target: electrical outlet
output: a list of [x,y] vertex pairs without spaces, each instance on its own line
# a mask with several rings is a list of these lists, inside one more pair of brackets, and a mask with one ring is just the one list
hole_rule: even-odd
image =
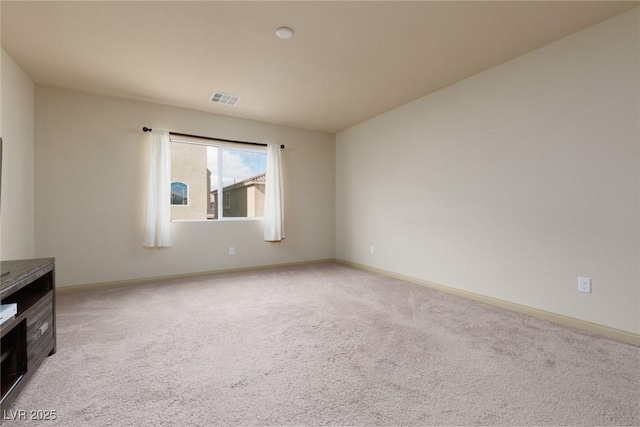
[[586,277],[578,277],[578,291],[580,292],[587,293],[591,293],[591,279]]
[[235,255],[235,247],[231,246],[229,248],[229,255]]
[[373,245],[371,245],[370,248],[370,254],[374,254],[375,253],[375,249]]

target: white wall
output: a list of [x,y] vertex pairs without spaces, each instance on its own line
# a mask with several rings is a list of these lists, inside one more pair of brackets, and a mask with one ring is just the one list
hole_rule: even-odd
[[[640,13],[638,8],[585,30],[339,133],[336,140],[336,257],[350,261],[638,334],[640,330],[640,166]],[[577,276],[592,277],[593,294],[577,293]],[[375,254],[369,254],[369,245],[375,245]]]
[[2,88],[0,121],[1,125],[3,142],[2,177],[0,228],[0,259],[5,260],[31,258],[35,255],[34,221],[34,83],[3,49],[1,55],[1,84]]
[[[152,277],[232,268],[333,258],[335,246],[334,135],[253,121],[232,118],[191,110],[80,93],[36,85],[35,143],[36,147],[36,253],[39,257],[56,256],[57,286],[62,286]],[[140,130],[144,126],[179,132],[238,140],[282,143],[286,145],[283,155],[286,194],[285,203],[286,239],[281,244],[263,242],[263,222],[259,220],[239,221],[172,222],[174,247],[155,251],[142,247],[146,178],[149,134]],[[235,246],[236,256],[228,256],[228,246]]]

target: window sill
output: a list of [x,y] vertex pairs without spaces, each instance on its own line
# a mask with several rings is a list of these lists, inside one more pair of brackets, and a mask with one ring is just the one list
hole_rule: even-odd
[[212,222],[210,223],[221,222],[256,221],[264,220],[264,217],[228,217],[230,218],[214,219],[172,219],[171,222],[182,222],[186,223],[191,222]]

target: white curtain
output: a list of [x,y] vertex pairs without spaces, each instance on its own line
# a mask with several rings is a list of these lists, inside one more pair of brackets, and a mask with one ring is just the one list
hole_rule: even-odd
[[275,144],[268,144],[267,149],[266,183],[264,209],[264,241],[278,242],[285,238],[284,227],[283,190],[282,161],[281,163],[281,149],[279,145]]
[[168,132],[153,129],[150,136],[150,150],[147,195],[147,206],[145,222],[145,230],[143,246],[153,248],[168,247],[172,245],[170,233],[170,202],[171,146]]

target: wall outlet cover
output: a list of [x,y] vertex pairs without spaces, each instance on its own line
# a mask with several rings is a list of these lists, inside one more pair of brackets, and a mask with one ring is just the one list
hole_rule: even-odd
[[587,277],[578,277],[578,291],[580,292],[587,293],[591,293],[591,279]]

